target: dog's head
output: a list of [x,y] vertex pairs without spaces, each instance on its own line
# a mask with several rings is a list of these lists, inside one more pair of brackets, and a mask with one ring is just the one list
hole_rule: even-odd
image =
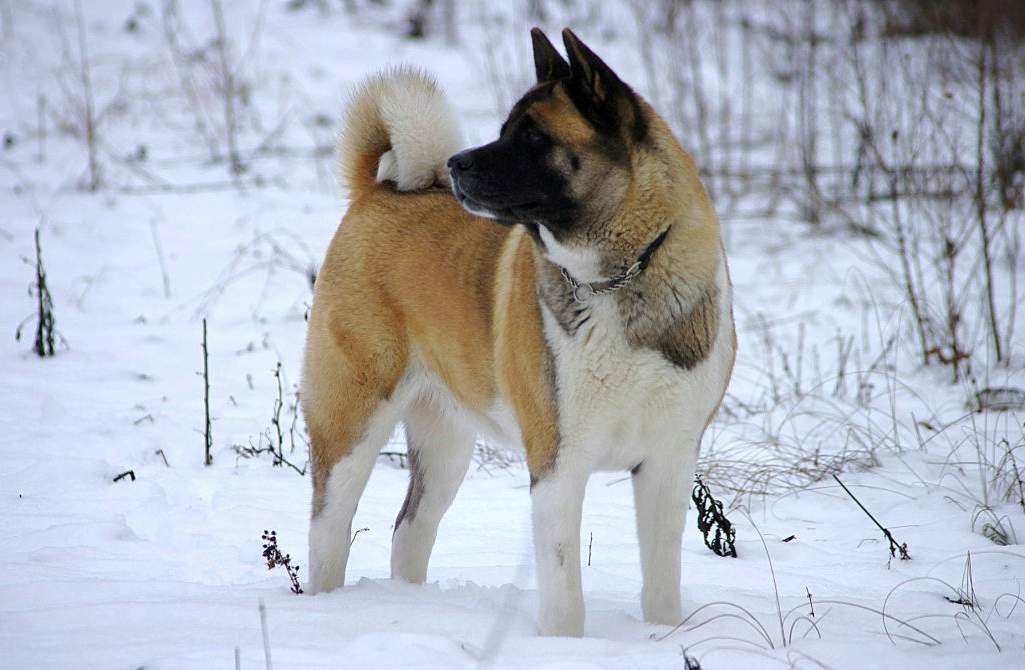
[[667,142],[681,150],[664,124],[644,101],[567,28],[562,33],[569,61],[563,58],[538,28],[531,30],[537,82],[514,106],[494,142],[459,153],[449,159],[454,194],[469,212],[505,223],[525,223],[542,242],[582,247],[609,236],[609,225],[625,203],[640,166],[659,154]]

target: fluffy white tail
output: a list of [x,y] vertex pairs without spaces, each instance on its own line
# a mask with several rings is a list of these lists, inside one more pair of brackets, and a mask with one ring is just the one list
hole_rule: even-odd
[[392,181],[400,191],[411,191],[426,188],[437,183],[449,185],[447,159],[464,147],[462,133],[447,100],[433,77],[417,69],[404,66],[370,77],[357,86],[350,99],[337,149],[344,184],[349,189],[351,201],[377,188],[379,182]]

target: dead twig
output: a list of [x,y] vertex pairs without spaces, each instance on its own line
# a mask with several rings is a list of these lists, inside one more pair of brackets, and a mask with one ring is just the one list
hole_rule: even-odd
[[[274,372],[277,391],[271,417],[271,427],[260,434],[255,445],[250,437],[250,443],[248,447],[235,445],[234,449],[238,455],[247,458],[257,457],[262,454],[269,453],[272,457],[272,464],[276,467],[284,465],[290,468],[301,476],[305,476],[308,466],[309,460],[301,468],[291,461],[284,453],[285,440],[282,424],[281,412],[284,407],[281,364],[278,360]],[[294,452],[299,410],[297,403],[289,408],[293,415],[289,430],[290,454]]]
[[890,531],[881,524],[854,495],[834,473],[833,477],[842,488],[883,533],[889,544],[889,549],[891,557],[897,557],[898,553],[901,560],[911,560],[906,543],[898,543]]
[[204,465],[209,466],[213,464],[212,452],[212,445],[211,424],[209,404],[209,381],[208,358],[207,333],[207,321],[203,318],[202,325],[203,336],[202,341],[203,363],[204,397],[204,407],[205,427],[204,431],[205,441],[205,448]]
[[355,540],[358,535],[363,532],[368,532],[371,530],[367,527],[365,527],[355,531],[352,536],[350,540],[350,548],[355,541]]

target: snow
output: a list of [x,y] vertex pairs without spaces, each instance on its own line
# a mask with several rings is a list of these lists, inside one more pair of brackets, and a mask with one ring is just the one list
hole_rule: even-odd
[[[910,426],[923,417],[952,420],[965,414],[965,388],[950,384],[944,371],[918,368],[910,344],[898,338],[868,409],[858,407],[853,377],[847,396],[809,397],[751,419],[723,416],[706,436],[706,454],[724,453],[747,462],[788,446],[835,455],[852,439],[822,407],[840,407],[865,436],[879,438],[871,470],[849,466],[842,478],[863,504],[909,548],[912,561],[891,560],[881,532],[829,478],[787,492],[733,498],[739,559],[718,558],[705,548],[690,513],[685,540],[682,590],[686,615],[710,605],[678,632],[641,622],[639,569],[630,486],[621,473],[596,474],[588,486],[582,529],[587,622],[585,639],[537,638],[527,474],[523,466],[474,465],[441,528],[424,587],[388,580],[390,530],[406,490],[407,472],[382,457],[360,504],[347,587],[333,593],[296,597],[281,570],[268,572],[260,555],[262,530],[273,528],[305,576],[310,490],[308,477],[234,452],[271,426],[277,361],[282,363],[286,410],[294,398],[310,291],[306,271],[319,262],[345,206],[329,157],[307,150],[330,142],[332,127],[317,126],[316,117],[336,119],[346,89],[367,74],[400,61],[423,64],[438,76],[464,120],[470,142],[487,140],[499,125],[478,47],[488,31],[467,27],[463,47],[397,38],[400,12],[285,11],[281,3],[227,3],[229,26],[247,44],[260,17],[259,45],[244,71],[257,88],[262,125],[248,124],[243,145],[250,151],[286,116],[280,146],[306,150],[257,157],[238,188],[167,190],[140,175],[143,169],[172,184],[224,183],[228,170],[205,159],[161,40],[159,7],[123,1],[82,2],[100,106],[116,101],[102,116],[104,187],[96,194],[81,190],[85,161],[82,143],[50,126],[41,162],[34,136],[38,95],[61,106],[59,80],[72,81],[62,61],[58,23],[74,45],[74,4],[31,1],[6,5],[11,33],[0,46],[0,69],[8,94],[0,109],[0,128],[18,139],[1,154],[0,323],[11,329],[35,308],[25,286],[34,280],[32,231],[39,226],[59,330],[69,344],[50,360],[30,353],[31,339],[0,338],[0,509],[5,539],[0,580],[0,668],[232,668],[237,647],[243,668],[265,667],[259,603],[266,605],[268,641],[274,668],[369,667],[624,668],[683,667],[682,646],[706,668],[745,667],[1025,668],[1025,602],[1019,602],[1025,565],[1021,544],[999,547],[971,527],[980,476],[965,454],[952,450],[965,436],[942,434],[921,449]],[[770,324],[778,345],[794,353],[803,332],[805,390],[829,378],[837,331],[856,337],[860,370],[868,367],[889,335],[904,333],[908,316],[884,275],[866,264],[860,242],[781,221],[739,219],[726,222],[740,339],[740,357],[730,396],[753,405],[769,393],[764,323]],[[215,464],[203,467],[201,323],[208,318]],[[979,608],[970,610],[944,600],[962,581],[968,551]],[[985,434],[1020,439],[1021,417],[979,415]],[[1025,386],[1020,350],[1010,369],[990,370],[978,384]],[[1025,539],[1021,508],[994,498],[991,506]],[[526,78],[529,38],[516,24],[518,59],[501,64]],[[202,34],[211,28],[205,3],[185,3],[190,27]],[[739,441],[770,433],[778,442],[736,452]],[[891,415],[899,419],[900,448],[883,440]],[[637,60],[625,59],[624,79],[641,81]],[[123,159],[141,145],[150,158],[140,166]],[[766,636],[745,623],[740,606],[758,621]],[[140,33],[122,28],[131,15],[139,16]],[[818,633],[808,623],[810,592]],[[171,295],[164,293],[163,254]],[[111,481],[129,469],[137,478]]]

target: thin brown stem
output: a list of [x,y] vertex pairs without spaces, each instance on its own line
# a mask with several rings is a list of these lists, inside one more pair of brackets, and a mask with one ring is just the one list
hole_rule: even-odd
[[832,477],[841,487],[883,533],[889,543],[889,549],[891,557],[895,557],[899,553],[901,560],[910,560],[910,555],[908,551],[906,543],[898,543],[890,531],[881,524],[854,495],[839,478],[835,473]]
[[205,452],[204,463],[207,467],[213,464],[212,451],[212,441],[210,411],[209,398],[210,393],[209,380],[208,354],[207,333],[207,322],[205,317],[202,322],[202,328],[203,336],[202,341],[203,363],[204,397],[204,408],[205,426],[204,430],[205,442]]
[[[981,238],[981,248],[985,277],[985,290],[989,321],[989,328],[993,343],[997,362],[1003,361],[1003,355],[994,298],[990,232],[988,224],[985,185],[986,181],[984,140],[986,127],[986,110],[987,52],[985,48],[980,51],[978,63],[978,116],[976,145],[977,157],[975,204],[977,221]],[[991,34],[987,39],[990,58],[995,58],[995,39]]]

